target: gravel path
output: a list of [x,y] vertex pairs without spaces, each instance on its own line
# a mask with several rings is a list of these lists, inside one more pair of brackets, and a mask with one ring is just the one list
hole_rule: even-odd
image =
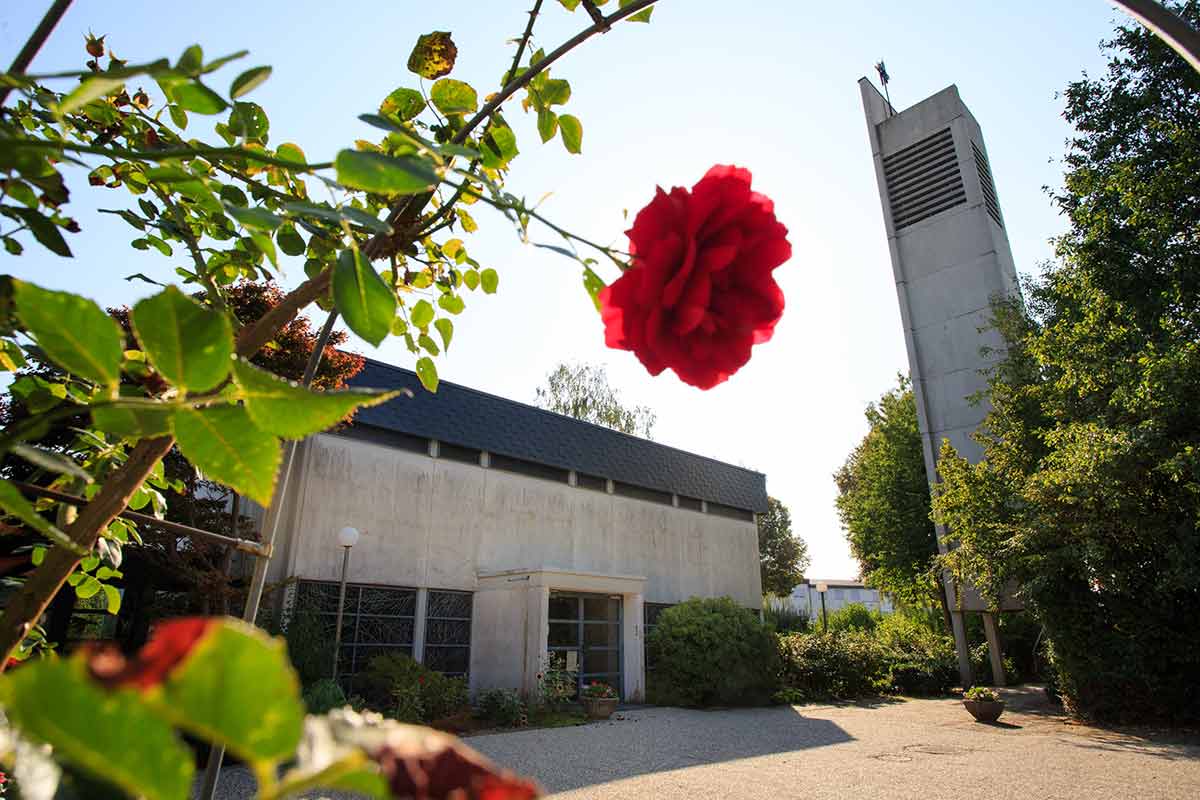
[[[957,700],[896,700],[873,705],[820,705],[715,711],[649,708],[618,712],[611,721],[570,728],[518,731],[469,737],[468,744],[509,768],[534,777],[558,800],[618,800],[653,797],[668,800],[703,798],[785,798],[870,800],[876,798],[1020,800],[1114,798],[1200,798],[1200,737],[1150,730],[1104,730],[1070,723],[1033,688],[1005,691],[1009,708],[996,726],[974,723]],[[252,782],[242,770],[231,769],[223,773],[220,796],[225,800],[248,798]]]

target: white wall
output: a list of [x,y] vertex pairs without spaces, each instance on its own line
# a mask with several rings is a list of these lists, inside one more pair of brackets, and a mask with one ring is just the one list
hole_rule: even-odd
[[743,606],[759,607],[761,595],[756,526],[751,522],[731,519],[427,456],[323,433],[305,445],[296,494],[281,531],[280,558],[272,560],[277,579],[289,575],[336,581],[340,571],[340,553],[335,542],[336,531],[349,524],[363,533],[351,556],[350,581],[475,591],[479,573],[554,568],[605,574],[646,576],[645,597],[647,602],[676,603],[694,596],[730,596]]

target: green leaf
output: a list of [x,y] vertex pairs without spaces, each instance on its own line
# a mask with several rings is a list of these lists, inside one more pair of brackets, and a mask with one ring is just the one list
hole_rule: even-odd
[[[633,22],[637,22],[648,23],[655,7],[651,6],[628,17],[626,21]],[[619,8],[625,7],[635,0],[620,0]]]
[[548,109],[544,109],[538,112],[537,121],[537,125],[539,134],[543,143],[550,141],[558,131],[558,117],[556,113]]
[[173,385],[181,391],[203,392],[215,387],[228,376],[233,346],[231,325],[225,314],[206,307],[184,294],[176,286],[168,286],[163,292],[138,302],[131,313],[131,322],[135,333],[151,364]]
[[419,334],[417,341],[421,348],[425,349],[426,351],[435,356],[439,355],[440,351],[435,341],[426,334]]
[[209,478],[221,482],[265,506],[270,504],[281,457],[279,443],[275,437],[254,425],[246,409],[240,406],[215,406],[198,409],[185,408],[177,411],[174,417],[174,429],[179,446],[185,456]]
[[111,692],[103,690],[89,678],[82,656],[69,659],[48,658],[31,662],[0,677],[0,698],[9,722],[33,739],[52,745],[56,758],[73,765],[101,781],[118,786],[129,795],[155,800],[179,800],[188,796],[194,774],[193,757],[165,720],[151,712],[133,689]]
[[478,107],[478,100],[476,90],[465,82],[447,78],[442,78],[433,84],[430,94],[430,98],[434,105],[444,114],[451,115],[455,114],[474,113]]
[[228,124],[230,132],[236,136],[242,136],[251,142],[265,143],[269,127],[269,121],[262,107],[252,102],[236,102],[231,110]]
[[425,109],[427,104],[420,92],[409,88],[401,87],[390,93],[381,104],[379,108],[380,113],[386,116],[393,116],[402,121],[407,121],[416,117]]
[[569,11],[574,11],[580,4],[581,0],[559,0],[560,4]]
[[268,66],[259,66],[246,71],[239,75],[232,83],[230,89],[230,97],[236,99],[248,93],[266,81],[272,73],[272,68]]
[[478,271],[474,269],[470,269],[465,272],[463,276],[464,282],[470,290],[474,290],[479,286],[480,280],[480,276]]
[[298,768],[284,775],[279,788],[280,796],[289,797],[299,795],[301,791],[320,788],[385,800],[392,796],[376,765],[359,749],[348,752],[338,760],[314,772]]
[[16,443],[10,448],[13,453],[41,469],[53,473],[72,476],[80,479],[89,484],[94,481],[91,475],[85,470],[73,459],[62,453],[45,449],[22,443]]
[[589,267],[585,266],[583,270],[583,284],[597,311],[601,311],[601,305],[598,296],[599,292],[606,286],[603,280]]
[[464,231],[470,233],[478,231],[478,224],[470,214],[464,209],[460,207],[455,207],[455,213]]
[[114,615],[118,614],[120,610],[122,597],[119,590],[115,586],[108,584],[102,584],[102,588],[106,596],[106,609],[108,613]]
[[410,320],[413,325],[420,328],[426,327],[433,321],[435,314],[433,307],[427,300],[420,299],[413,307],[410,313]]
[[197,80],[193,80],[172,87],[170,91],[171,99],[182,109],[196,113],[208,115],[220,113],[228,107],[226,101],[209,88]]
[[192,45],[185,49],[177,63],[176,68],[179,71],[191,75],[195,75],[200,73],[203,67],[203,57],[202,48],[198,45]]
[[461,297],[451,294],[443,294],[438,297],[438,305],[444,310],[451,314],[458,315],[465,309],[465,304]]
[[234,53],[218,58],[207,64],[203,67],[202,72],[204,74],[210,73],[233,61],[243,58],[249,54],[249,50],[241,50]]
[[226,185],[221,187],[219,194],[221,198],[227,205],[231,205],[240,208],[244,208],[248,206],[248,200],[245,194],[238,187],[230,185]]
[[227,214],[248,228],[266,231],[273,231],[282,224],[283,219],[263,207],[255,207],[241,208],[235,205],[227,205],[225,209]]
[[77,554],[84,554],[86,550],[72,541],[66,534],[39,514],[32,505],[10,481],[0,479],[0,507],[8,514],[17,518],[55,544]]
[[491,268],[486,268],[481,273],[480,280],[483,291],[488,294],[493,294],[497,291],[499,279],[497,272]]
[[123,348],[123,335],[117,323],[94,302],[70,293],[47,290],[14,278],[13,282],[17,315],[49,358],[69,372],[112,389],[118,384]]
[[294,225],[289,223],[281,226],[276,234],[276,240],[280,248],[286,255],[293,256],[297,256],[304,253],[307,246],[304,240],[297,231]]
[[568,152],[575,154],[581,153],[583,131],[581,123],[574,115],[564,114],[559,117],[560,132],[562,140]]
[[185,661],[164,681],[162,695],[150,698],[182,728],[203,739],[225,745],[229,751],[244,761],[278,762],[293,756],[300,740],[305,713],[298,680],[288,658],[284,641],[270,636],[250,624],[225,618],[195,645]]
[[75,587],[75,591],[78,598],[83,599],[88,599],[100,592],[102,584],[93,576],[87,574]]
[[17,343],[7,339],[2,339],[0,342],[0,370],[14,372],[25,367],[27,363],[23,350]]
[[416,372],[424,387],[432,393],[436,393],[439,381],[436,366],[432,359],[428,357],[421,357],[416,364]]
[[4,209],[11,215],[19,217],[28,227],[38,242],[56,254],[65,257],[73,257],[72,253],[54,222],[44,215],[34,209],[19,207],[8,207]]
[[568,81],[560,79],[549,79],[544,82],[543,86],[538,93],[541,100],[547,105],[561,105],[567,103],[571,95],[571,89]]
[[96,406],[91,409],[92,421],[97,429],[120,436],[137,439],[168,435],[172,432],[171,422],[173,409],[165,405],[157,408],[150,406],[131,407],[111,406]]
[[105,96],[119,88],[125,83],[125,78],[108,76],[103,74],[99,74],[84,79],[75,89],[71,91],[57,107],[57,112],[62,116],[76,111],[95,99]]
[[169,114],[174,125],[181,130],[186,129],[188,122],[187,113],[181,108],[173,103],[168,106]]
[[294,162],[299,165],[307,163],[305,154],[298,144],[290,143],[283,143],[276,149],[276,155],[278,159]]
[[310,434],[326,430],[358,408],[380,404],[398,395],[398,391],[386,392],[359,390],[316,392],[282,379],[243,360],[234,363],[234,376],[241,391],[240,395],[251,419],[260,429],[281,437],[299,439]]
[[258,250],[263,253],[274,267],[278,267],[277,253],[274,242],[268,234],[255,231],[250,233],[250,239]]
[[447,318],[439,318],[433,323],[435,328],[440,333],[444,348],[448,351],[454,330],[453,322]]
[[396,298],[393,292],[371,266],[369,261],[357,250],[342,250],[333,271],[332,286],[335,305],[353,332],[377,347],[389,333],[396,310]]
[[416,156],[391,157],[380,153],[351,150],[342,150],[336,155],[335,166],[338,182],[345,186],[381,194],[414,194],[430,190],[441,180],[429,162]]
[[489,129],[481,141],[481,152],[484,165],[493,169],[504,167],[519,153],[514,132],[508,126],[496,126]]
[[407,69],[429,80],[438,79],[452,71],[457,55],[457,49],[449,32],[434,31],[428,34],[420,35],[407,61]]

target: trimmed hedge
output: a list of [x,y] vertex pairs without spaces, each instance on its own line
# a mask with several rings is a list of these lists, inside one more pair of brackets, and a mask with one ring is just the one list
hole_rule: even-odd
[[753,613],[726,597],[715,599],[692,599],[664,610],[646,644],[655,664],[652,682],[655,703],[694,707],[721,705],[752,705],[768,703],[777,685],[778,651],[774,632]]

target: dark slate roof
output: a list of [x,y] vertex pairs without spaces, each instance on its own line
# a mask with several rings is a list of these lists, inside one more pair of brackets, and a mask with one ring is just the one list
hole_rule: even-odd
[[385,404],[357,411],[354,425],[381,428],[607,478],[623,483],[688,496],[752,511],[764,511],[768,508],[764,474],[759,473],[446,381],[440,381],[436,395],[425,390],[413,371],[368,359],[362,371],[349,382],[351,386],[411,390],[412,398],[401,396]]

